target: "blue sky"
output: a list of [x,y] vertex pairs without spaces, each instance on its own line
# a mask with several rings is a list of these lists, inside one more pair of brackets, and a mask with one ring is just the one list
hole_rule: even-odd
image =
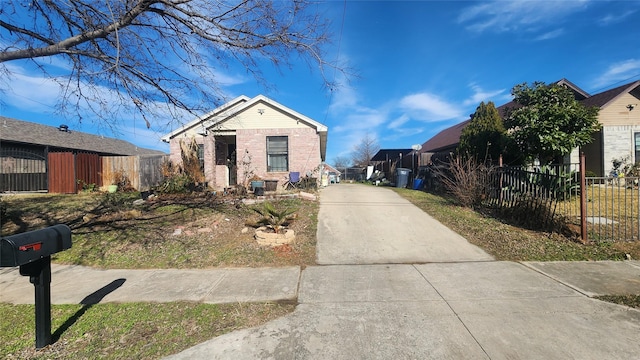
[[[421,144],[443,129],[467,119],[481,101],[494,101],[498,106],[510,100],[510,89],[516,84],[537,81],[550,82],[565,78],[591,94],[640,79],[640,1],[606,1],[602,0],[558,1],[348,1],[324,2],[317,7],[333,22],[334,40],[328,51],[329,60],[337,60],[355,70],[359,76],[347,78],[338,72],[335,79],[341,86],[332,92],[323,87],[319,74],[303,62],[278,71],[269,67],[262,69],[270,87],[265,89],[243,70],[231,64],[220,76],[229,97],[265,95],[329,127],[327,162],[332,163],[337,156],[349,157],[354,147],[366,133],[376,138],[381,148],[409,148],[414,144]],[[142,118],[123,119],[115,134],[87,119],[80,124],[55,115],[56,86],[41,78],[40,74],[16,62],[8,64],[14,75],[10,81],[10,89],[3,94],[1,115],[55,126],[66,123],[77,130],[119,137],[145,147],[168,151],[168,146],[160,141],[160,137],[180,125],[147,129]]]

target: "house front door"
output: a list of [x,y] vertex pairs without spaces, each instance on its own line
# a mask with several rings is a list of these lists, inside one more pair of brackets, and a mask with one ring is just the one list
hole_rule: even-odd
[[236,143],[232,144],[228,144],[228,152],[227,162],[229,181],[229,186],[233,186],[237,185],[237,169]]

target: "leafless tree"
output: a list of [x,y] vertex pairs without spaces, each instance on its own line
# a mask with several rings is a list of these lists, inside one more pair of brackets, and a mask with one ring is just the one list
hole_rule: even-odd
[[352,162],[355,166],[364,167],[369,165],[371,158],[378,152],[380,148],[378,144],[377,139],[373,136],[371,134],[367,133],[354,148],[352,155]]
[[334,168],[338,169],[339,168],[345,168],[349,166],[350,166],[351,160],[348,158],[344,156],[336,156],[333,160],[333,164]]
[[[219,104],[225,100],[219,74],[233,63],[241,66],[264,86],[268,86],[260,69],[269,63],[279,68],[291,66],[294,59],[303,58],[313,68],[317,66],[325,84],[330,86],[325,70],[338,67],[326,60],[323,48],[329,44],[328,21],[317,10],[317,4],[305,0],[283,1],[253,0],[80,0],[64,1],[60,0],[28,1],[0,1],[0,70],[3,80],[2,91],[11,90],[12,67],[6,65],[11,61],[29,60],[43,72],[45,76],[58,82],[63,92],[58,108],[61,112],[75,114],[80,118],[87,109],[108,122],[114,121],[116,115],[133,109],[142,114],[150,128],[149,114],[166,114],[167,107],[178,112],[185,110],[195,114]],[[60,67],[51,67],[64,59],[64,73],[60,73]]]

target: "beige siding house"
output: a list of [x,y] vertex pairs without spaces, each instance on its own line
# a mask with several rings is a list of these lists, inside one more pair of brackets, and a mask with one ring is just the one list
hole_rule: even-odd
[[[566,79],[561,79],[557,84],[565,85],[574,92],[575,98],[588,108],[594,106],[599,108],[598,120],[602,126],[601,130],[593,135],[593,142],[580,149],[576,149],[564,159],[565,163],[578,163],[580,150],[586,154],[586,169],[600,176],[608,176],[613,167],[612,159],[627,159],[630,164],[640,162],[640,81],[636,81],[593,95],[588,94]],[[429,159],[435,154],[447,154],[455,151],[459,143],[462,131],[468,124],[470,120],[466,120],[442,131],[424,143],[420,152],[422,156],[420,165],[427,164]],[[513,101],[498,107],[498,110],[502,117],[506,116],[505,109],[517,106]]]
[[[640,162],[640,81],[636,81],[592,96],[582,101],[585,106],[595,106],[600,108],[598,118],[602,128],[598,133],[594,134],[594,141],[582,149],[585,153],[587,161],[586,168],[601,176],[607,176],[613,168],[612,159],[626,159],[630,163]],[[577,158],[579,152],[574,151],[571,158]]]
[[213,189],[221,189],[239,184],[246,185],[248,180],[254,175],[266,180],[277,180],[279,185],[287,180],[290,172],[298,172],[302,176],[309,175],[317,177],[326,153],[327,127],[311,119],[262,95],[251,98],[243,96],[238,97],[166,135],[162,139],[170,144],[170,152],[171,162],[181,163],[180,142],[185,141],[195,141],[199,146],[206,181]]

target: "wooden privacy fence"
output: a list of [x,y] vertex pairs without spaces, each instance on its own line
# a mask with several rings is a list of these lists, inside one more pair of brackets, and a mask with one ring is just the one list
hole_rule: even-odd
[[163,181],[163,176],[161,172],[162,163],[169,160],[167,155],[151,155],[147,156],[114,156],[102,157],[102,173],[101,180],[103,185],[108,185],[113,184],[119,172],[128,178],[133,188],[139,191],[145,191],[158,184]]

